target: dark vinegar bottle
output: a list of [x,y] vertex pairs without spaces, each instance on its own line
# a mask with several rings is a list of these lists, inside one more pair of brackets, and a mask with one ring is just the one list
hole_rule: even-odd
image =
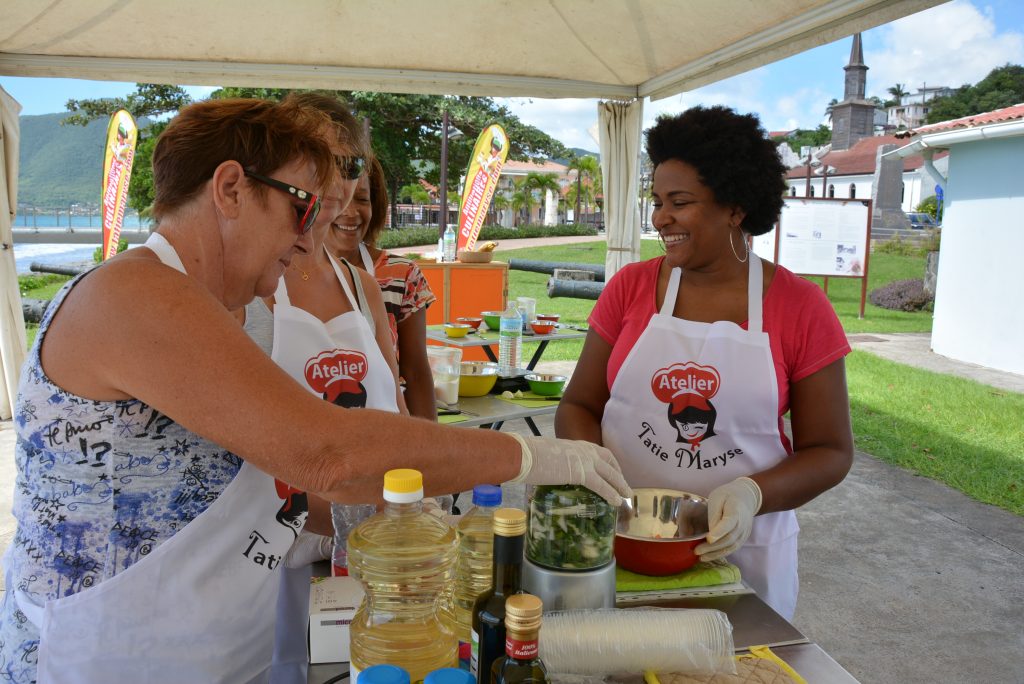
[[492,666],[490,682],[494,684],[546,684],[546,669],[539,657],[538,637],[541,624],[542,602],[538,597],[528,594],[520,594],[508,598],[506,605],[506,636],[505,655],[495,660]]
[[489,684],[492,663],[505,652],[505,604],[508,597],[521,592],[522,568],[526,527],[526,512],[517,509],[503,508],[494,511],[493,522],[494,537],[492,579],[491,588],[480,595],[474,605],[472,638],[471,671],[476,677],[478,684]]

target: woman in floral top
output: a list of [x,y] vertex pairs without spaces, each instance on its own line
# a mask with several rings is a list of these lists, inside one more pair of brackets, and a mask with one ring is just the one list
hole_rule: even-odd
[[387,252],[376,247],[376,241],[385,224],[388,205],[387,191],[382,168],[377,159],[370,159],[369,172],[360,178],[352,201],[338,222],[333,224],[325,243],[330,252],[362,268],[375,277],[381,288],[398,360],[400,373],[405,385],[405,401],[411,414],[431,420],[437,420],[432,376],[426,353],[426,308],[436,300],[423,274],[413,261]]

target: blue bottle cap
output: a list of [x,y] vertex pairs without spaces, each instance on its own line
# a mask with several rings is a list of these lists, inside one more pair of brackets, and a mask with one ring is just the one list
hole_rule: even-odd
[[477,679],[467,671],[456,668],[442,668],[429,673],[424,680],[424,684],[475,684]]
[[492,485],[478,485],[473,489],[472,504],[479,506],[496,506],[501,504],[502,500],[502,491],[500,487]]
[[397,666],[385,664],[371,666],[360,672],[358,679],[361,684],[410,684],[410,676],[405,670]]

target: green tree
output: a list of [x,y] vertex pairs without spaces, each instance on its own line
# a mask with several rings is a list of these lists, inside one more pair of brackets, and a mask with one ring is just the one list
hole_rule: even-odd
[[902,98],[910,94],[905,88],[905,84],[896,83],[895,85],[888,88],[887,91],[895,100],[895,105],[902,105]]
[[823,124],[812,130],[806,129],[799,129],[791,136],[786,141],[793,151],[799,155],[803,146],[818,147],[828,144],[831,140],[831,130]]
[[62,121],[62,125],[75,125],[84,126],[94,120],[108,118],[120,109],[126,109],[136,120],[140,126],[129,189],[128,206],[146,216],[154,200],[154,194],[151,169],[152,155],[156,140],[167,124],[152,118],[177,111],[193,101],[184,89],[177,86],[136,83],[136,91],[123,98],[104,98],[89,100],[67,100],[66,107],[71,114]]
[[966,84],[959,88],[950,97],[937,98],[929,102],[929,112],[926,118],[926,123],[936,123],[991,111],[1024,102],[1024,66],[1008,64],[993,70],[983,79],[973,86]]
[[498,212],[502,211],[510,207],[510,200],[506,195],[500,192],[496,192],[493,197],[488,210],[490,217],[489,223],[498,223]]
[[[574,222],[579,223],[581,199],[587,198],[587,207],[594,198],[593,187],[601,174],[599,161],[596,157],[588,155],[574,156],[570,161],[567,168],[568,172],[575,172],[575,192],[572,201],[575,207]],[[590,186],[589,192],[584,193],[582,187],[584,177]]]
[[420,183],[411,183],[401,187],[395,196],[396,201],[405,202],[422,205],[431,203],[431,198],[429,193]]

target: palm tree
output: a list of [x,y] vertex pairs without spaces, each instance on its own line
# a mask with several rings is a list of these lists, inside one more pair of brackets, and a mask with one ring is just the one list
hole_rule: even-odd
[[514,180],[514,191],[511,197],[511,205],[514,212],[513,227],[518,224],[518,219],[523,208],[528,218],[533,204],[533,195],[530,189],[525,187],[525,178]]
[[531,195],[535,191],[539,193],[541,205],[543,208],[545,195],[548,190],[552,191],[556,197],[560,196],[561,188],[559,184],[557,175],[552,173],[547,173],[529,172],[523,181],[523,188],[531,192]]
[[500,212],[509,208],[510,202],[509,198],[504,193],[496,192],[493,196],[489,210],[492,215],[491,223],[498,223],[500,220]]
[[909,91],[905,90],[905,85],[898,83],[893,86],[888,88],[887,92],[895,98],[897,106],[902,104],[902,97],[909,95]]
[[586,156],[574,156],[570,161],[567,167],[567,171],[576,171],[575,215],[575,222],[579,223],[580,211],[580,201],[583,194],[581,190],[583,176],[587,177],[591,181],[600,176],[600,164],[596,158],[587,154]]
[[832,98],[828,104],[825,113],[830,122],[832,121],[833,111],[838,102],[837,98]]

